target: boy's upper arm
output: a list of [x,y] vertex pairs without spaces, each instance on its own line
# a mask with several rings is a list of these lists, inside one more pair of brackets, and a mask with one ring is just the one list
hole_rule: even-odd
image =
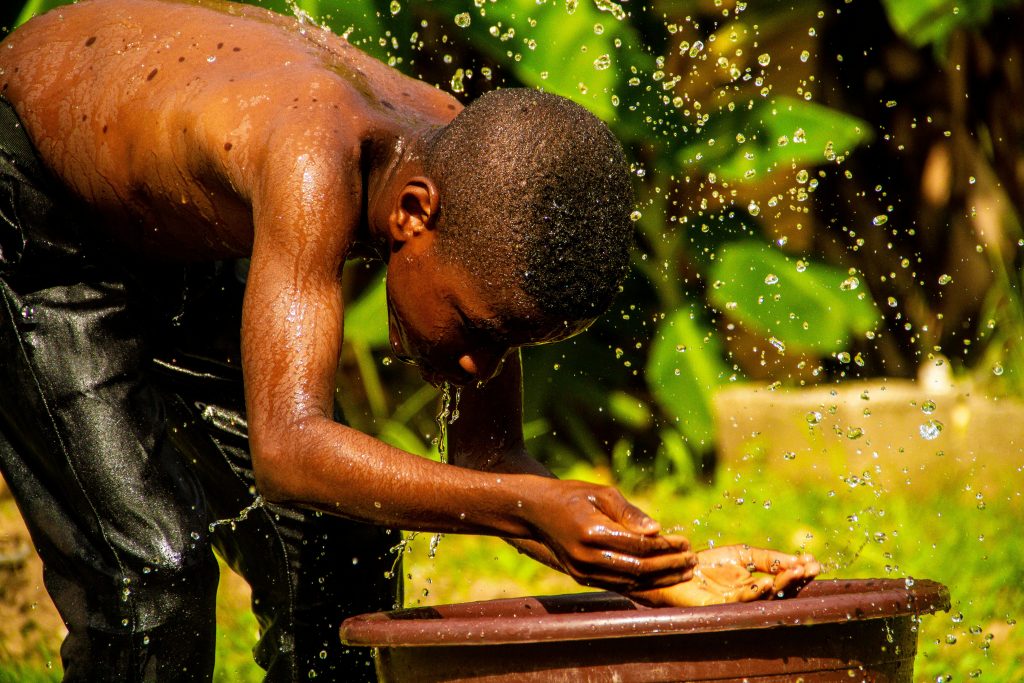
[[266,172],[253,197],[254,242],[243,308],[242,333],[242,358],[254,465],[263,453],[286,445],[281,442],[290,429],[309,417],[331,417],[334,375],[342,339],[343,307],[339,273],[359,219],[361,204],[358,158],[340,145],[325,151],[312,131],[299,131],[266,158]]

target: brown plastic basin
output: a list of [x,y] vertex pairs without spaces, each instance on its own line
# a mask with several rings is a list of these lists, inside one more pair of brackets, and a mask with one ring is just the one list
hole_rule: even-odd
[[646,608],[612,592],[495,600],[362,615],[347,619],[340,628],[343,643],[376,648],[377,675],[383,681],[756,681],[760,683],[772,681],[911,681],[917,641],[916,616],[950,608],[948,591],[942,584],[924,580],[818,580],[790,599],[694,608]]

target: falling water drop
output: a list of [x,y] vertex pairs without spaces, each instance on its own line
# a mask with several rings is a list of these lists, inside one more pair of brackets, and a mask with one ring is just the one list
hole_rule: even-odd
[[934,419],[930,419],[920,426],[919,431],[922,438],[926,440],[934,440],[939,436],[943,428],[943,424],[939,421]]

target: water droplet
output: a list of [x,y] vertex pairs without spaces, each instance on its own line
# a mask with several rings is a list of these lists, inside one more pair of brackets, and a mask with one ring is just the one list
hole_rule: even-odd
[[936,405],[934,401],[927,399],[921,405],[921,411],[926,414],[932,414],[936,409]]
[[769,273],[764,280],[765,285],[774,285],[779,282],[779,278],[775,274]]
[[464,80],[465,73],[462,68],[458,68],[451,78],[451,89],[453,92],[460,93],[464,91],[463,78]]
[[796,453],[793,451],[787,451],[783,453],[783,458],[788,461],[793,461],[796,457]]
[[995,363],[992,368],[993,375],[1000,376],[1005,372],[1003,366],[999,363]]
[[457,26],[461,28],[465,28],[471,25],[471,15],[467,12],[463,12],[456,15],[454,19]]
[[801,144],[806,143],[806,134],[803,128],[798,128],[793,135],[792,141],[796,144]]
[[638,210],[635,210],[631,212],[630,216],[630,220],[634,222],[638,221],[642,217],[642,213]]
[[847,364],[851,362],[851,356],[848,352],[845,351],[836,353],[836,358],[842,363]]
[[26,305],[21,308],[20,313],[23,322],[27,324],[31,325],[36,323],[37,310],[35,306],[31,305]]
[[751,216],[757,216],[760,214],[761,210],[759,206],[756,202],[752,200],[748,205],[747,209]]
[[848,439],[853,440],[859,439],[863,434],[863,429],[859,427],[849,427],[846,435]]
[[773,336],[769,338],[769,342],[780,354],[784,354],[786,350],[785,343],[781,340]]
[[593,65],[596,70],[604,70],[608,69],[611,65],[611,60],[609,54],[602,54],[594,60]]
[[926,440],[934,440],[939,436],[943,428],[943,424],[939,421],[934,419],[930,419],[920,426],[919,431],[922,438]]
[[797,172],[796,177],[797,182],[801,184],[806,184],[809,178],[809,175],[807,170],[802,169]]
[[878,226],[884,225],[888,219],[887,215],[883,214],[880,214],[875,216],[872,220],[873,225]]
[[398,0],[391,0],[390,7],[390,12],[393,16],[398,14],[401,10],[401,6]]
[[859,287],[860,283],[858,278],[852,276],[844,280],[840,285],[840,289],[843,291],[850,291],[855,290]]
[[703,42],[697,39],[692,45],[688,53],[689,57],[694,58],[703,50],[704,46]]
[[808,424],[813,426],[820,424],[822,417],[822,413],[819,411],[810,411],[806,414],[805,418]]
[[196,531],[194,531],[190,533],[190,537],[194,540],[199,540],[200,538],[200,534]]
[[953,279],[950,275],[946,274],[942,274],[938,279],[938,285],[946,285],[950,283]]
[[763,67],[767,67],[770,63],[771,59],[770,55],[767,53],[762,53],[757,60],[759,64]]

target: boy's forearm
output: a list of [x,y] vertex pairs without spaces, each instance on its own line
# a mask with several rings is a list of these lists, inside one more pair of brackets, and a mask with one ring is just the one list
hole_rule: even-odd
[[534,532],[528,517],[531,510],[530,502],[541,480],[521,475],[542,473],[523,470],[505,473],[480,471],[437,463],[403,451],[358,431],[324,418],[310,418],[294,428],[288,436],[274,439],[283,446],[276,448],[254,448],[254,464],[261,493],[268,499],[311,507],[357,520],[412,530],[475,533],[515,538],[528,538]]

